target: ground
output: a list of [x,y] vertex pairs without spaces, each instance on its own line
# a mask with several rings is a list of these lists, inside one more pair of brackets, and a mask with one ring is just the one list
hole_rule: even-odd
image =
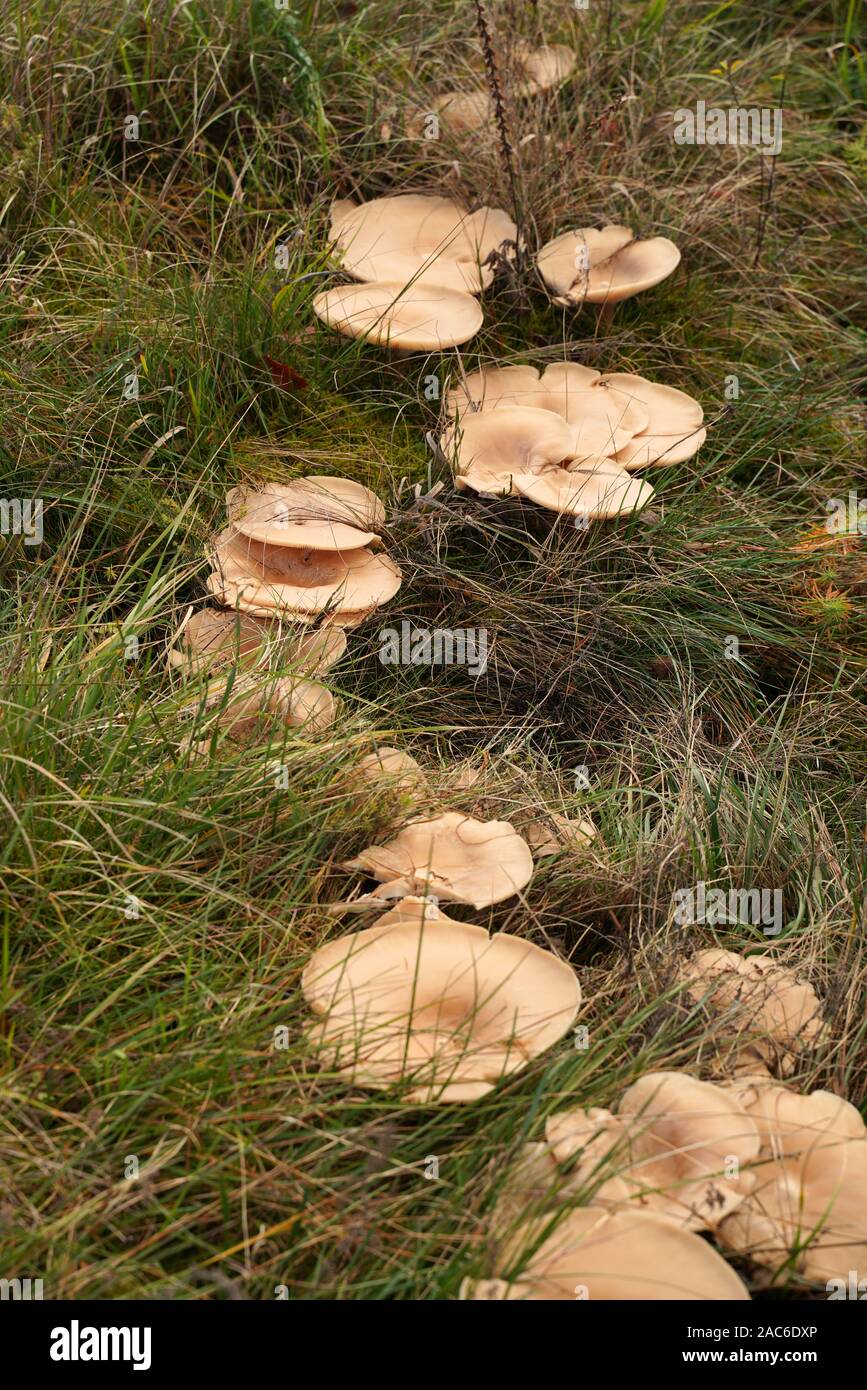
[[[856,0],[677,4],[499,0],[484,7],[503,61],[515,36],[572,45],[578,66],[556,91],[527,101],[506,93],[513,181],[495,133],[409,139],[406,122],[439,91],[485,82],[473,3],[198,3],[13,0],[0,31],[4,159],[0,172],[2,497],[44,499],[44,537],[2,537],[2,948],[0,1133],[2,1272],[43,1278],[47,1297],[448,1299],[466,1275],[489,1274],[486,1218],[511,1157],[564,1104],[607,1105],[649,1067],[715,1075],[727,1028],[676,988],[677,967],[696,946],[769,947],[758,924],[678,925],[672,894],[695,883],[782,891],[784,928],[769,948],[815,985],[830,1025],[825,1043],[801,1058],[796,1082],[865,1102],[864,805],[865,540],[828,531],[835,498],[866,512],[864,401],[865,60],[856,47]],[[328,208],[334,196],[365,198],[412,188],[519,211],[531,252],[565,228],[621,221],[682,248],[678,272],[605,319],[553,306],[528,261],[484,295],[485,328],[460,354],[467,371],[491,357],[540,364],[564,357],[659,378],[700,398],[711,427],[696,459],[655,473],[656,498],[642,514],[581,532],[526,504],[459,493],[426,443],[455,354],[393,356],[332,334],[313,317],[310,300],[329,281]],[[594,818],[595,844],[541,861],[524,897],[463,918],[523,935],[569,959],[581,977],[586,1047],[567,1040],[473,1106],[407,1107],[395,1093],[356,1090],[319,1067],[306,1046],[299,975],[316,945],[353,926],[325,910],[358,882],[339,868],[407,809],[351,785],[346,770],[377,743],[405,747],[429,770],[434,805],[517,821],[538,806]],[[256,744],[217,739],[203,758],[185,751],[199,716],[165,655],[168,638],[204,590],[206,540],[223,522],[226,489],[242,480],[319,471],[366,481],[387,501],[390,551],[405,574],[386,621],[488,631],[487,671],[382,665],[378,619],[351,632],[349,656],[329,677],[341,714],[324,737],[271,726]],[[783,109],[783,150],[676,144],[673,113],[697,102]],[[480,779],[455,791],[453,764],[467,760]],[[812,1296],[794,1277],[787,1296]]]

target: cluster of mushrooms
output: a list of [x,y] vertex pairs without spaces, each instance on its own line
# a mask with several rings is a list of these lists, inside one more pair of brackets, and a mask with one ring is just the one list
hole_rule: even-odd
[[828,1091],[803,1094],[770,1076],[765,1061],[789,1059],[820,1037],[824,1027],[816,994],[772,958],[714,950],[699,952],[681,972],[686,993],[693,1001],[738,1019],[738,1032],[745,1016],[756,1036],[735,1079],[709,1083],[682,1071],[649,1071],[625,1088],[615,1110],[575,1107],[548,1116],[542,1140],[525,1144],[506,1173],[490,1219],[493,1277],[463,1282],[461,1297],[469,1299],[747,1299],[747,1288],[718,1250],[758,1265],[768,1283],[781,1283],[793,1275],[809,1282],[848,1281],[849,1271],[867,1264],[867,1127],[856,1108]]
[[[511,56],[514,72],[507,75],[507,84],[511,95],[521,99],[534,97],[557,86],[571,74],[576,64],[576,56],[573,50],[563,45],[534,45],[521,41],[514,45]],[[423,138],[429,114],[435,114],[441,127],[456,134],[466,133],[493,128],[496,120],[495,104],[488,87],[480,85],[469,90],[440,93],[430,99],[425,109],[415,114],[408,124],[410,138]]]
[[[815,1045],[825,1030],[816,994],[771,958],[709,949],[684,965],[679,982],[691,1005],[735,1018],[736,1053],[726,1080],[710,1082],[676,1070],[645,1073],[625,1089],[614,1110],[571,1107],[548,1117],[543,1139],[526,1144],[506,1174],[490,1219],[491,1277],[464,1280],[462,1299],[747,1299],[749,1291],[719,1249],[757,1264],[773,1283],[791,1274],[819,1282],[867,1265],[867,1132],[857,1110],[828,1092],[801,1095],[790,1085],[802,1049]],[[473,1103],[564,1039],[578,1016],[583,992],[572,966],[522,937],[447,917],[441,902],[482,911],[525,891],[537,857],[592,840],[594,825],[560,816],[516,826],[452,811],[419,816],[417,802],[429,794],[425,774],[409,753],[379,747],[354,766],[359,781],[389,784],[411,816],[342,866],[376,882],[333,910],[378,913],[370,927],[341,934],[315,950],[301,978],[317,1059],[347,1083],[376,1090],[399,1086],[407,1102]],[[173,666],[208,679],[207,700],[234,731],[243,731],[265,712],[314,730],[334,719],[334,698],[316,679],[346,651],[346,633],[397,593],[402,575],[380,548],[385,509],[371,490],[343,478],[311,477],[228,493],[228,526],[214,540],[208,590],[218,606],[189,614],[168,657]],[[460,488],[491,496],[517,495],[567,515],[605,518],[640,509],[654,491],[635,471],[690,459],[705,440],[702,406],[684,392],[631,373],[602,373],[568,361],[545,367],[494,364],[466,376],[446,395],[443,445]],[[332,208],[331,243],[341,269],[354,281],[318,294],[313,310],[330,328],[398,350],[440,350],[467,342],[483,324],[478,297],[517,248],[518,228],[504,211],[483,207],[470,213],[447,197],[410,193]],[[568,231],[541,248],[538,272],[558,305],[613,304],[659,282],[676,268],[681,254],[665,237],[638,241],[628,227]],[[569,74],[575,57],[568,49],[518,47],[516,95],[543,91]],[[432,109],[455,131],[476,129],[495,119],[491,98],[482,91],[437,96]]]
[[[399,568],[380,551],[385,515],[382,503],[368,487],[341,477],[316,476],[250,488],[240,486],[227,493],[228,526],[214,539],[207,588],[221,608],[204,608],[187,616],[169,653],[169,664],[191,675],[209,676],[206,705],[214,710],[217,723],[237,737],[250,734],[264,714],[317,733],[332,723],[336,707],[330,690],[315,680],[337,662],[346,651],[345,629],[355,627],[395,594],[402,583]],[[289,675],[274,674],[288,668]]]

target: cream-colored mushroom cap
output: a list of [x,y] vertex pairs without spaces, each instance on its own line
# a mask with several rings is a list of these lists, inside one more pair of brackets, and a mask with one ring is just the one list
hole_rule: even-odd
[[754,1121],[731,1092],[681,1072],[649,1072],[624,1092],[617,1116],[603,1110],[587,1111],[581,1109],[559,1113],[548,1120],[545,1132],[555,1158],[561,1163],[581,1155],[573,1174],[582,1181],[602,1180],[593,1204],[640,1206],[694,1230],[711,1229],[739,1206],[753,1189],[754,1179],[750,1169],[759,1154],[759,1133]]
[[550,510],[591,519],[610,519],[629,514],[642,508],[653,498],[655,492],[649,484],[632,476],[629,472],[611,459],[599,457],[594,459],[579,459],[567,469],[552,469],[536,474],[523,474],[514,478],[514,491]]
[[803,1096],[776,1085],[736,1083],[737,1094],[758,1125],[762,1139],[760,1159],[754,1170],[755,1188],[748,1200],[719,1227],[723,1244],[774,1270],[774,1282],[785,1282],[792,1270],[811,1281],[824,1282],[839,1279],[848,1285],[849,1271],[856,1270],[860,1279],[867,1277],[867,1130],[858,1111],[843,1099],[822,1091]]
[[638,375],[629,373],[610,373],[601,377],[597,385],[600,389],[612,388],[632,399],[646,409],[649,419],[643,429],[617,451],[615,457],[623,466],[632,469],[658,463],[663,466],[684,461],[694,455],[706,439],[706,431],[703,427],[703,410],[699,402],[681,390],[648,380]]
[[318,631],[347,630],[360,625],[376,611],[376,607],[357,610],[327,610],[321,613],[249,601],[246,585],[226,580],[217,573],[213,573],[205,580],[208,591],[221,603],[233,611],[258,617],[284,620],[294,625],[309,626],[319,623]]
[[776,1060],[785,1074],[794,1069],[795,1055],[818,1044],[824,1027],[820,1002],[810,984],[798,981],[795,975],[771,956],[759,954],[746,957],[734,952],[712,948],[696,953],[683,968],[680,978],[689,984],[688,995],[697,1002],[704,999],[712,1008],[735,1011],[740,1027],[749,1032],[751,1045],[767,1060]]
[[250,734],[265,715],[277,717],[290,726],[303,727],[309,732],[319,732],[332,725],[335,715],[335,700],[327,688],[315,682],[286,678],[271,679],[267,685],[242,679],[233,683],[227,697],[228,677],[210,683],[206,707],[220,706],[218,722],[232,737],[239,738]]
[[457,488],[470,487],[479,492],[507,494],[513,491],[516,476],[535,473],[572,459],[574,440],[571,427],[554,412],[528,407],[502,409],[463,416],[458,424],[447,431],[442,440],[443,452],[455,462]]
[[471,294],[434,285],[389,282],[357,285],[342,285],[322,293],[313,300],[313,311],[319,318],[344,336],[369,339],[386,347],[410,350],[443,350],[466,342],[478,332],[484,322],[481,307]]
[[360,281],[418,286],[434,286],[474,294],[491,284],[494,270],[483,263],[500,245],[517,241],[517,226],[504,211],[484,207],[470,214],[450,198],[418,194],[406,194],[377,199],[339,213],[332,221],[332,238],[340,252],[342,268]]
[[311,1031],[311,1039],[323,1058],[355,1083],[376,1088],[404,1081],[410,1085],[410,1101],[474,1101],[489,1091],[503,1077],[517,1071],[564,1036],[579,1009],[581,994],[576,974],[555,956],[518,937],[452,921],[429,902],[409,897],[366,930],[346,935],[318,949],[303,973],[302,988],[307,1004],[324,1020]]
[[748,1290],[723,1258],[701,1237],[661,1217],[644,1212],[612,1211],[590,1207],[571,1210],[518,1274],[520,1286],[529,1290],[524,1296],[531,1301],[588,1299],[592,1301],[749,1300]]
[[301,478],[287,484],[267,483],[258,488],[241,487],[230,490],[227,496],[228,519],[239,533],[264,544],[314,550],[347,551],[378,542],[377,532],[385,523],[384,506],[372,491],[360,484],[345,478],[320,476]]
[[380,784],[392,790],[404,793],[410,793],[424,790],[427,784],[426,776],[417,761],[410,755],[398,749],[390,747],[381,747],[361,758],[352,770],[365,781]]
[[519,84],[517,90],[519,95],[532,95],[546,90],[562,82],[575,68],[577,57],[573,50],[564,45],[543,45],[535,47],[525,42],[516,46],[516,59],[526,77],[526,82]]
[[485,411],[498,408],[533,407],[552,411],[569,420],[569,398],[577,393],[584,393],[601,376],[598,371],[576,363],[559,362],[551,364],[542,372],[530,365],[489,366],[472,373],[447,393],[446,412],[453,417],[459,413],[464,420],[473,407]]
[[492,126],[495,114],[493,101],[489,93],[481,88],[463,92],[452,92],[440,94],[432,99],[427,110],[416,113],[409,125],[408,132],[411,138],[425,137],[428,114],[434,113],[438,116],[441,126],[457,134],[466,133]]
[[547,243],[539,253],[538,266],[545,283],[555,292],[559,302],[575,305],[583,303],[617,303],[659,283],[675,270],[681,259],[679,248],[667,238],[634,239],[628,228],[608,227],[599,232],[590,228],[564,234]]
[[595,827],[589,818],[572,819],[558,812],[545,811],[527,825],[524,830],[525,837],[533,853],[539,856],[547,856],[560,853],[562,849],[570,846],[577,847],[586,846],[596,835]]
[[400,572],[390,559],[362,547],[347,552],[302,550],[279,546],[265,546],[230,528],[223,531],[214,542],[215,579],[220,593],[228,583],[245,595],[248,603],[262,608],[283,609],[317,613],[327,610],[359,610],[384,603],[397,592],[401,583]]
[[176,645],[168,654],[169,664],[195,673],[234,664],[246,666],[254,663],[265,648],[277,657],[302,673],[315,674],[326,671],[345,655],[347,644],[345,635],[338,631],[305,634],[284,630],[274,621],[258,621],[249,615],[206,608],[194,613],[175,638]]
[[484,822],[456,812],[448,812],[431,819],[415,819],[384,845],[373,845],[345,864],[346,868],[365,872],[383,884],[379,897],[399,897],[421,891],[428,892],[445,901],[466,903],[478,908],[487,907],[520,892],[530,880],[533,870],[532,856],[526,843],[507,822],[495,821]]

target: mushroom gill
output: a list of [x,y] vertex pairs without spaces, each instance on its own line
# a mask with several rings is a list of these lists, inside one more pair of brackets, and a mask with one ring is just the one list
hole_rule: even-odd
[[355,1084],[378,1089],[402,1083],[408,1086],[407,1100],[424,1103],[473,1101],[488,1093],[502,1077],[513,1074],[557,1042],[571,1026],[582,998],[578,978],[569,966],[525,939],[450,920],[428,901],[409,896],[365,930],[345,935],[317,950],[304,971],[301,987],[308,1005],[321,1020],[311,1028],[310,1039],[321,1061]]

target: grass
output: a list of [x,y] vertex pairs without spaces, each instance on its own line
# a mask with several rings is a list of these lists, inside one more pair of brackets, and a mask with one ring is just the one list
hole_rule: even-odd
[[[771,3],[489,4],[495,44],[509,33],[573,44],[579,65],[557,93],[509,107],[517,186],[531,244],[604,217],[675,238],[684,258],[672,279],[623,305],[611,325],[552,307],[531,270],[485,294],[485,326],[462,361],[574,359],[657,377],[699,395],[713,427],[697,459],[655,473],[656,499],[642,515],[581,534],[526,505],[456,494],[425,446],[454,356],[392,358],[318,328],[309,303],[329,275],[325,246],[330,199],[423,188],[511,208],[510,180],[495,135],[408,141],[404,122],[431,94],[482,75],[474,4],[196,3],[12,0],[0,29],[5,157],[0,173],[2,496],[44,498],[43,544],[3,537],[0,633],[3,838],[0,1024],[3,1273],[44,1278],[46,1297],[149,1298],[452,1298],[465,1274],[490,1274],[485,1220],[511,1156],[563,1104],[608,1105],[644,1070],[670,1066],[712,1076],[728,1030],[673,988],[674,968],[695,945],[767,946],[757,928],[677,927],[670,906],[675,887],[696,882],[781,888],[787,925],[772,949],[815,983],[831,1024],[828,1044],[803,1058],[798,1083],[866,1100],[864,759],[867,567],[863,539],[827,535],[828,500],[865,492],[865,71],[854,3]],[[361,1093],[322,1072],[305,1048],[298,978],[312,948],[342,927],[326,910],[352,882],[338,867],[407,810],[380,793],[360,797],[346,770],[378,742],[407,747],[432,773],[432,804],[518,820],[540,805],[594,816],[600,832],[592,850],[542,862],[524,898],[467,917],[555,947],[580,971],[590,1046],[563,1044],[473,1107],[407,1108],[394,1093]],[[225,489],[241,480],[325,470],[369,482],[388,502],[390,546],[406,577],[386,620],[489,630],[488,672],[381,666],[375,620],[351,634],[349,658],[331,673],[342,714],[324,738],[271,726],[252,748],[214,739],[204,760],[182,751],[206,716],[164,661],[167,639],[203,590],[205,541],[222,523]],[[773,165],[752,149],[675,145],[671,113],[696,102],[784,107],[784,149]],[[469,791],[450,788],[449,767],[466,758],[483,774]]]

